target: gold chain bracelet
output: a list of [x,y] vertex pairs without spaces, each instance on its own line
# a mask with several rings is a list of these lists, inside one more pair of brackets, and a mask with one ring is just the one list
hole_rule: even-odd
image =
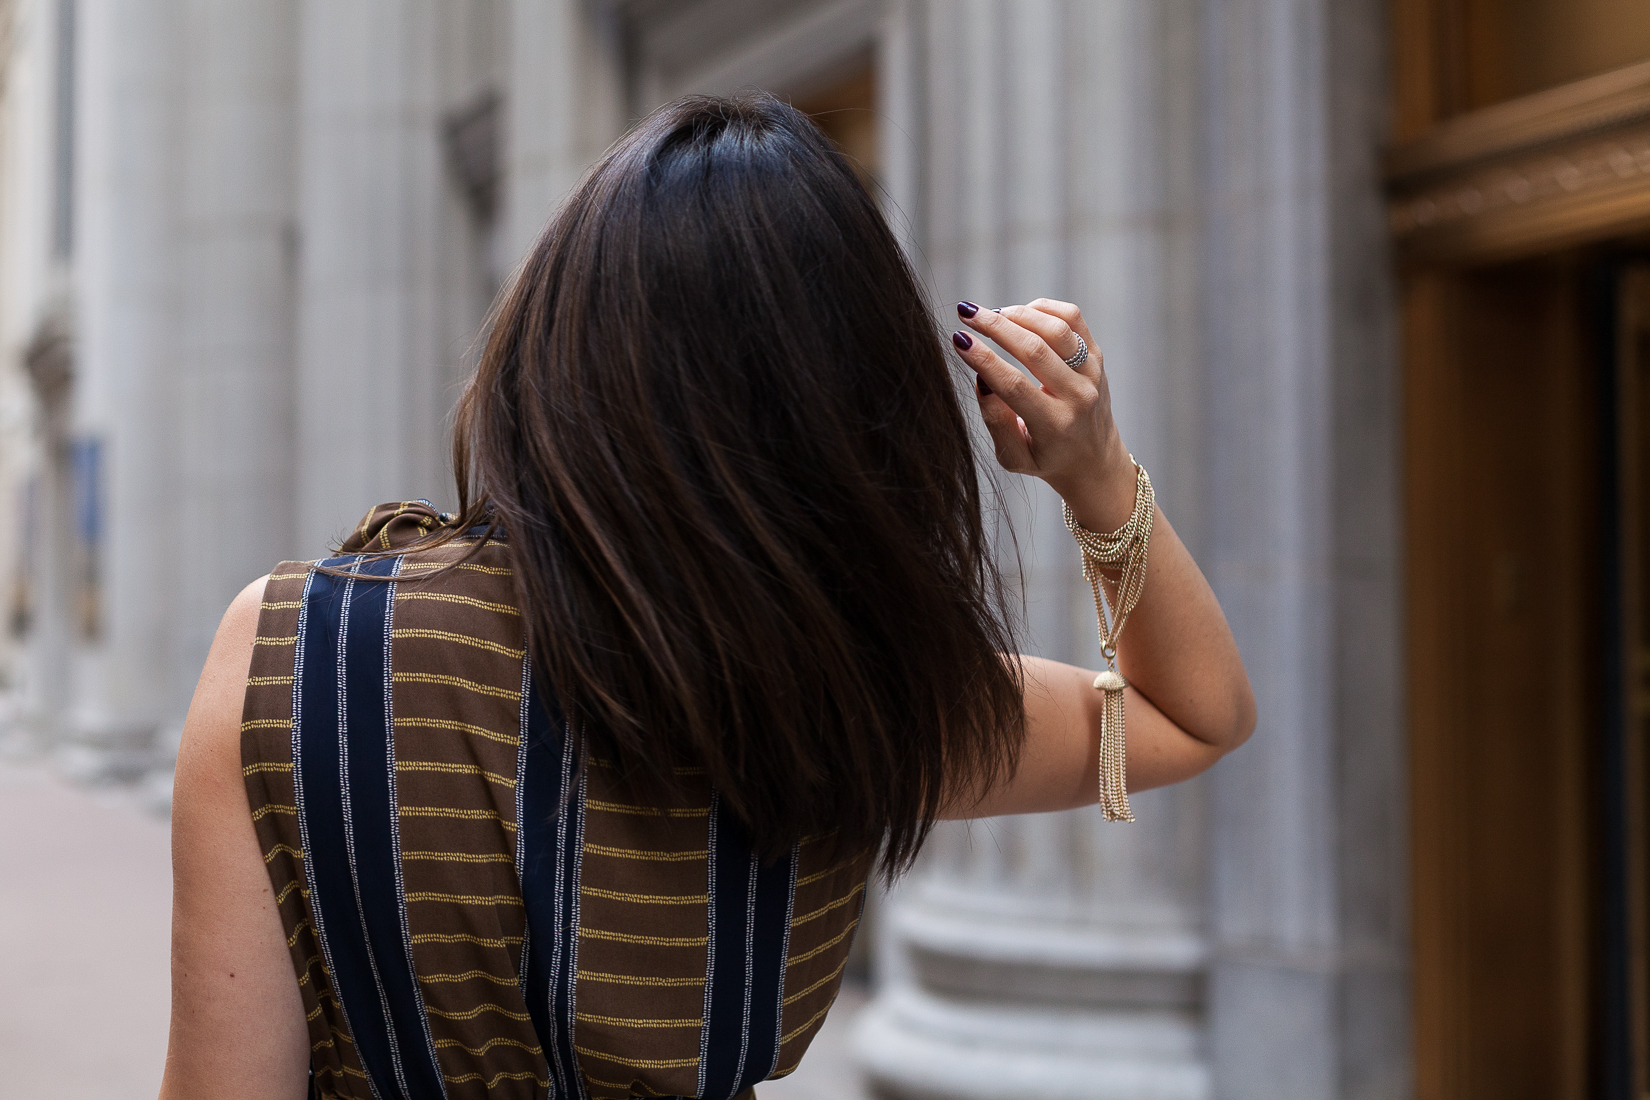
[[[1099,802],[1106,821],[1134,821],[1127,794],[1124,692],[1127,683],[1116,668],[1117,643],[1130,612],[1137,604],[1144,587],[1150,535],[1155,515],[1154,493],[1147,471],[1130,457],[1136,471],[1136,487],[1133,511],[1125,525],[1105,535],[1088,530],[1077,522],[1069,504],[1063,504],[1064,521],[1082,550],[1084,578],[1089,582],[1095,602],[1101,651],[1108,667],[1097,675],[1092,685],[1104,695],[1099,756]],[[1109,605],[1102,581],[1102,569],[1107,566],[1121,566],[1114,607]]]

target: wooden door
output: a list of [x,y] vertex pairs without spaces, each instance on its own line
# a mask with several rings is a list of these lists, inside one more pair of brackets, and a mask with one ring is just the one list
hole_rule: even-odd
[[1603,943],[1606,1012],[1603,1056],[1607,1094],[1650,1098],[1650,882],[1650,822],[1645,811],[1650,783],[1650,584],[1650,263],[1634,263],[1623,268],[1616,284],[1616,334],[1614,352],[1615,514],[1607,532],[1614,538],[1613,647],[1610,727],[1601,786],[1606,819]]
[[1560,257],[1471,272],[1416,274],[1405,285],[1414,895],[1415,1027],[1418,1096],[1425,1100],[1577,1100],[1589,1094],[1593,1005],[1591,771],[1601,708],[1598,384],[1580,267]]

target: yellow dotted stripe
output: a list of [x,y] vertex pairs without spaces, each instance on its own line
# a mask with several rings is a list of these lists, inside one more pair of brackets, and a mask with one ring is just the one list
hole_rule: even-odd
[[453,720],[420,718],[408,718],[396,717],[395,722],[397,727],[444,729],[472,734],[496,741],[514,747],[519,746],[519,735],[501,733],[468,723]]
[[398,588],[396,597],[397,601],[420,600],[430,600],[453,603],[476,607],[480,609],[519,617],[520,611],[511,605],[448,593],[429,592]]
[[782,1003],[788,1005],[807,996],[836,979],[842,973],[849,960],[845,957],[833,971],[812,983],[808,986],[785,997]]
[[[299,986],[302,987],[307,984],[310,978],[310,971],[322,958],[321,954],[317,953],[309,958],[304,964],[300,970]],[[321,1011],[318,1004],[316,1011],[317,1015]],[[309,1018],[313,1018],[313,1013]]]
[[284,843],[278,843],[264,855],[264,861],[267,865],[272,862],[275,856],[284,852],[301,861],[304,859],[304,851],[294,848]]
[[450,1020],[469,1020],[474,1019],[483,1013],[492,1012],[520,1022],[529,1022],[531,1018],[529,1013],[512,1011],[501,1006],[488,1003],[484,1003],[474,1008],[460,1011],[445,1011],[430,1007],[426,1007],[427,1014]]
[[456,687],[486,696],[520,702],[520,691],[492,686],[449,674],[435,673],[398,672],[393,674],[392,679],[394,683],[422,683]]
[[466,933],[425,933],[412,935],[411,943],[458,943],[462,942],[490,948],[502,948],[512,945],[520,945],[523,941],[523,937],[484,937]]
[[484,1083],[484,1088],[491,1091],[500,1080],[532,1080],[541,1087],[548,1087],[550,1083],[547,1078],[539,1078],[535,1071],[501,1072],[490,1078],[484,1078],[482,1074],[474,1072],[458,1076],[443,1075],[446,1082],[455,1084],[473,1081],[480,1081]]
[[480,776],[491,782],[513,790],[516,785],[515,779],[482,769],[479,765],[470,764],[436,762],[397,761],[397,772],[437,772]]
[[587,842],[583,847],[586,853],[646,861],[683,862],[708,858],[708,849],[702,849],[676,852],[672,851],[648,850],[615,847]]
[[288,947],[290,948],[294,946],[301,935],[306,929],[313,929],[308,919],[304,918],[299,921],[286,941]]
[[474,853],[431,851],[403,851],[402,862],[417,861],[453,862],[466,863],[514,863],[513,857],[507,853]]
[[478,648],[518,660],[524,657],[525,651],[485,639],[457,632],[430,628],[394,628],[392,632],[392,638],[419,639],[446,641]]
[[780,1042],[782,1046],[823,1019],[832,1006],[827,1004],[806,1021],[788,1033],[782,1036]]
[[624,1018],[580,1012],[575,1015],[575,1020],[601,1024],[642,1029],[700,1028],[704,1025],[702,1017],[688,1018]]
[[708,894],[684,895],[662,895],[634,893],[587,886],[581,886],[581,895],[617,901],[645,904],[708,904]]
[[605,972],[578,970],[577,980],[654,987],[690,987],[703,985],[703,977],[662,977],[646,975],[627,975]]
[[308,892],[303,887],[301,880],[294,880],[286,885],[276,896],[276,901],[279,906],[295,890],[300,891],[302,896],[307,896]]
[[436,1040],[434,1044],[437,1048],[454,1048],[462,1050],[473,1056],[479,1056],[496,1046],[506,1046],[515,1047],[534,1054],[543,1054],[542,1046],[536,1045],[529,1045],[518,1040],[504,1037],[496,1037],[488,1040],[479,1047],[469,1047],[460,1040],[454,1039],[446,1039]]
[[795,917],[792,921],[792,928],[823,916],[855,900],[864,889],[865,883],[859,883],[848,894],[838,898],[815,910],[801,916]]
[[271,718],[273,719],[251,719],[243,721],[240,727],[243,733],[256,729],[290,729],[292,722],[288,719]]
[[459,904],[523,906],[523,900],[518,896],[509,894],[489,895],[475,895],[452,893],[423,891],[407,892],[405,896],[407,902],[435,902]]
[[464,982],[478,978],[502,986],[517,987],[520,981],[514,976],[501,977],[490,972],[476,969],[460,973],[439,973],[419,976],[418,981],[429,984],[440,984]]
[[610,802],[594,799],[586,799],[586,805],[588,809],[605,812],[643,816],[662,816],[674,818],[691,818],[708,817],[710,807],[686,808],[661,808]]
[[699,1060],[697,1056],[683,1059],[631,1059],[575,1044],[574,1049],[581,1054],[637,1069],[661,1069],[680,1068],[698,1065]]
[[254,823],[271,814],[279,814],[297,816],[297,807],[277,804],[267,804],[252,812],[251,817]]
[[289,601],[266,601],[261,604],[261,610],[286,610],[297,609],[302,606],[302,600],[293,600]]
[[399,812],[400,817],[441,817],[468,820],[496,820],[508,831],[514,832],[517,828],[515,823],[502,820],[498,811],[494,810],[423,806],[401,806]]
[[448,563],[429,561],[405,563],[402,568],[402,574],[417,570],[429,571],[454,568],[470,570],[498,576],[511,576],[513,571],[508,568],[480,565],[472,563]]
[[261,773],[290,773],[293,765],[289,762],[256,762],[242,766],[243,777]]
[[[623,1083],[606,1081],[595,1077],[586,1072],[582,1075],[588,1083],[605,1088],[618,1089],[626,1098],[631,1097],[632,1083],[628,1082]],[[648,1093],[653,1096],[661,1095],[649,1088]]]
[[271,646],[282,646],[295,645],[297,638],[297,634],[289,636],[257,636],[254,640],[254,645]]
[[795,965],[808,960],[835,946],[850,935],[859,922],[857,918],[838,935],[810,950],[798,955],[792,956],[787,960],[787,966]]
[[294,681],[294,677],[290,675],[282,675],[280,676],[249,676],[246,680],[247,687],[274,686],[290,686]]
[[802,887],[836,874],[855,865],[860,861],[856,858],[840,862],[821,871],[799,878],[797,882],[797,888]]
[[692,947],[705,946],[708,942],[708,936],[688,937],[671,937],[636,934],[610,931],[586,927],[580,927],[579,934],[581,938],[611,941],[638,945],[676,947]]

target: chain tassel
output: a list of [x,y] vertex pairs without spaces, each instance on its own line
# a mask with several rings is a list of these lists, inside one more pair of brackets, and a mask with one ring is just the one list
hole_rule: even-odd
[[[1134,822],[1126,785],[1125,681],[1116,668],[1117,641],[1128,616],[1137,603],[1144,586],[1150,531],[1155,515],[1154,494],[1148,474],[1138,463],[1134,463],[1137,476],[1134,510],[1126,524],[1116,531],[1101,535],[1079,526],[1068,504],[1064,508],[1064,520],[1083,552],[1083,574],[1092,587],[1096,608],[1101,651],[1109,666],[1095,677],[1093,687],[1103,693],[1103,703],[1098,768],[1098,800],[1106,821]],[[1105,565],[1120,565],[1115,611],[1110,614],[1101,571]]]
[[[1106,820],[1113,822],[1131,822],[1135,820],[1130,806],[1126,784],[1125,738],[1125,695],[1121,676],[1109,670],[1096,678],[1104,698],[1100,739],[1099,804]],[[1115,688],[1098,682],[1109,678],[1117,681]]]

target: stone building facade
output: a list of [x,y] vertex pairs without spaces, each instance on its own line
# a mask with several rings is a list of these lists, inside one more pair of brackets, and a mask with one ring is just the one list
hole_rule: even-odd
[[[575,178],[634,118],[681,93],[760,86],[821,107],[821,122],[859,150],[937,303],[1022,301],[1042,294],[1079,301],[1103,342],[1125,436],[1224,602],[1253,676],[1263,719],[1253,743],[1199,782],[1137,798],[1138,825],[1105,826],[1094,811],[951,826],[877,915],[877,992],[856,1044],[870,1078],[891,1096],[991,1099],[1397,1097],[1411,1092],[1395,326],[1378,160],[1386,128],[1385,4],[1370,0],[13,0],[6,6],[0,171],[0,484],[11,633],[3,655],[23,727],[90,766],[136,774],[166,759],[221,609],[242,585],[282,558],[316,556],[372,502],[414,496],[449,501],[445,420],[491,297]],[[1005,478],[1000,502],[1019,530],[1029,647],[1056,658],[1096,662],[1090,599],[1052,497]]]

